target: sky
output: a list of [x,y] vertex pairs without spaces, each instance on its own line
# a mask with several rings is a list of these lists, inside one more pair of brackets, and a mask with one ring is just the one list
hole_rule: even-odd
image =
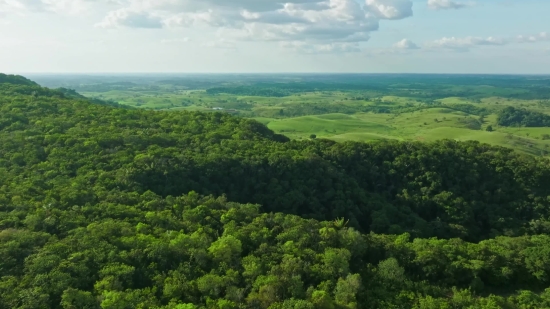
[[21,74],[28,73],[261,73],[296,72],[406,73],[546,74],[550,74],[550,0],[275,0],[0,0],[0,72]]

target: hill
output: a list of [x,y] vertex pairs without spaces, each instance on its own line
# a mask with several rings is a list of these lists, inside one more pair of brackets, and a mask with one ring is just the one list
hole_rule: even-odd
[[[550,79],[543,76],[493,76],[471,75],[344,74],[222,75],[211,74],[187,76],[121,76],[36,76],[40,84],[75,89],[85,96],[118,103],[136,108],[168,111],[187,110],[209,112],[224,111],[260,121],[277,133],[285,135],[292,139],[307,139],[312,135],[337,141],[347,140],[369,142],[373,140],[430,141],[447,138],[459,141],[472,140],[513,149],[529,155],[546,157],[550,156],[550,130],[547,125],[550,105],[547,94],[550,87]],[[507,107],[511,107],[516,110],[512,112]],[[326,119],[333,116],[339,119]]]
[[8,75],[1,73],[0,74],[0,84],[24,85],[33,86],[39,86],[38,84],[22,76],[16,75]]
[[[550,189],[543,185],[550,177],[547,160],[521,156],[509,150],[473,142],[440,141],[426,144],[417,142],[337,143],[326,140],[312,141],[290,141],[285,137],[274,133],[258,122],[218,113],[180,112],[158,112],[122,109],[92,103],[82,98],[65,96],[63,92],[32,86],[4,85],[0,119],[0,140],[2,144],[0,164],[4,169],[4,182],[15,185],[2,188],[7,200],[11,199],[16,188],[18,198],[39,203],[52,201],[62,207],[98,203],[108,191],[142,193],[150,191],[163,197],[179,195],[194,191],[204,195],[227,196],[231,201],[262,204],[264,211],[284,212],[321,220],[331,220],[341,216],[350,219],[352,226],[365,232],[396,233],[409,232],[418,237],[458,237],[475,241],[502,234],[522,235],[530,230],[529,221],[547,218]],[[71,194],[67,194],[65,184],[71,183]],[[31,181],[40,177],[40,187]]]
[[521,155],[507,149],[474,142],[441,141],[432,143],[385,141],[369,144],[353,142],[338,143],[328,140],[292,141],[255,121],[218,113],[148,111],[98,104],[82,97],[29,84],[2,83],[0,91],[0,308],[404,308],[497,308],[501,306],[546,306],[550,301],[548,257],[550,222],[550,161]]

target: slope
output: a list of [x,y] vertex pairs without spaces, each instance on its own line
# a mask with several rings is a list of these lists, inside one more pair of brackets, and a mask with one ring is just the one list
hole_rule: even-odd
[[95,204],[125,191],[140,194],[150,191],[162,196],[177,196],[193,191],[206,195],[226,195],[231,201],[262,204],[264,211],[282,212],[323,220],[345,217],[351,220],[351,225],[364,231],[387,233],[409,232],[416,236],[458,237],[470,240],[478,240],[501,234],[520,235],[531,232],[531,220],[547,220],[550,213],[548,205],[550,170],[547,160],[524,157],[506,149],[493,147],[475,142],[464,143],[445,141],[426,144],[405,142],[347,143],[338,144],[327,140],[291,142],[285,137],[274,133],[258,122],[218,113],[178,112],[159,112],[123,109],[95,104],[84,100],[65,97],[61,92],[38,87],[3,84],[0,88],[0,162],[1,174],[0,201],[10,209],[21,203],[34,207],[49,204],[63,208]]

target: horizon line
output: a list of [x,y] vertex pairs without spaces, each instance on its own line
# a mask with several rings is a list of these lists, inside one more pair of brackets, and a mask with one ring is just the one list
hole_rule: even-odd
[[27,75],[482,75],[505,76],[550,76],[550,73],[439,73],[427,72],[423,73],[419,72],[403,72],[399,73],[393,72],[149,72],[143,71],[145,72],[16,72],[3,73],[6,74]]

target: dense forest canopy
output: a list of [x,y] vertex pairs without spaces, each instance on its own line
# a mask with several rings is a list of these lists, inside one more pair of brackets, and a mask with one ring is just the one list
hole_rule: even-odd
[[218,113],[182,112],[160,112],[123,108],[87,99],[69,90],[49,90],[19,77],[5,77],[0,87],[0,308],[271,308],[352,308],[542,308],[550,306],[550,221],[550,161],[517,154],[511,150],[473,142],[442,141],[433,143],[404,142],[338,143],[326,140],[292,141],[255,121]]
[[550,116],[539,112],[531,111],[523,109],[518,109],[510,106],[505,108],[499,113],[498,118],[498,124],[502,126],[514,126],[537,127],[550,127]]

